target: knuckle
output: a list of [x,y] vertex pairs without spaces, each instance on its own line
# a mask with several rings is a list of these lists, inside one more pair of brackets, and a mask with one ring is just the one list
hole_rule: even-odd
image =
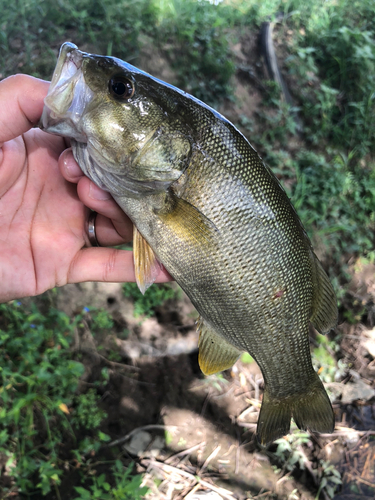
[[118,250],[114,249],[112,249],[109,254],[104,266],[103,273],[103,281],[113,281],[113,280],[115,276],[116,267],[118,254]]

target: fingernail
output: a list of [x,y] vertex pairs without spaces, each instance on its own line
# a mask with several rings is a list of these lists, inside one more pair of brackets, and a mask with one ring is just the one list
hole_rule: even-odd
[[89,194],[90,198],[97,200],[101,200],[102,201],[111,199],[111,195],[97,186],[92,182],[90,183]]

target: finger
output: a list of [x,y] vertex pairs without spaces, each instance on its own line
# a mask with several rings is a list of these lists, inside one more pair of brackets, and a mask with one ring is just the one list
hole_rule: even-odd
[[[90,180],[86,176],[79,180],[77,187],[78,195],[83,204],[95,211],[99,214],[96,221],[96,230],[97,238],[101,245],[115,245],[131,241],[133,232],[132,222],[113,199],[109,193],[99,188]],[[121,238],[117,238],[116,233]],[[112,233],[111,231],[112,224]]]
[[0,82],[0,145],[4,142],[11,140],[25,132],[37,123],[42,113],[44,103],[43,101],[48,91],[49,83],[26,75],[14,75]]
[[77,190],[82,203],[98,213],[95,223],[96,237],[101,246],[113,246],[122,244],[131,241],[132,237],[132,223],[116,203],[109,193],[97,187],[93,182],[86,178],[75,160],[71,149],[67,149],[60,155],[59,162],[59,168],[64,178],[69,182],[74,183],[78,183]]
[[[135,276],[133,260],[133,253],[130,251],[105,248],[83,248],[77,255],[70,267],[68,275],[68,283],[76,283],[88,281],[113,282],[135,282]],[[174,280],[163,267],[156,280],[157,283],[161,283]]]
[[122,245],[131,242],[133,237],[133,227],[131,222],[124,213],[124,217],[126,217],[126,222],[120,228],[116,229],[116,227],[113,223],[112,220],[98,213],[96,218],[95,225],[95,231],[97,240],[100,246],[113,246]]
[[58,163],[61,173],[65,179],[69,182],[73,183],[77,183],[84,175],[81,169],[78,164],[75,160],[71,148],[70,148],[63,151],[59,158]]

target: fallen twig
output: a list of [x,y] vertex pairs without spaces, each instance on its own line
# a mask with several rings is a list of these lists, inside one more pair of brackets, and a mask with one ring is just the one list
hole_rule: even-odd
[[148,459],[144,459],[141,461],[142,465],[146,464],[150,467],[154,467],[159,469],[168,474],[178,474],[189,479],[194,482],[194,486],[197,483],[206,488],[219,494],[224,498],[228,500],[236,500],[236,498],[230,491],[223,488],[218,487],[200,478],[182,470],[178,468],[155,460]]
[[138,366],[124,364],[112,361],[108,359],[104,356],[98,353],[97,353],[101,360],[105,362],[107,364],[112,367],[117,367],[125,370],[129,370],[139,372],[141,371],[141,368],[137,367]]
[[351,473],[347,472],[347,475],[351,477],[357,481],[358,481],[364,484],[373,488],[375,488],[375,483],[371,483],[371,482],[365,480],[359,476]]
[[190,454],[197,449],[201,448],[200,447],[205,445],[206,443],[207,442],[203,441],[202,442],[189,448],[179,452],[171,456],[167,459],[166,459],[164,463],[169,464],[176,458],[182,457]]
[[221,445],[218,445],[207,458],[201,468],[200,468],[199,472],[202,472],[208,465],[211,460],[217,455],[221,448]]
[[194,493],[195,493],[199,490],[201,486],[200,483],[197,483],[184,498],[186,500],[190,500]]
[[355,434],[356,434],[361,437],[363,436],[370,435],[375,435],[375,431],[368,430],[366,431],[361,431],[351,428],[338,426],[334,433],[330,434],[325,434],[325,433],[318,435],[321,437],[327,438],[328,437],[335,438],[338,436],[348,436],[348,433]]

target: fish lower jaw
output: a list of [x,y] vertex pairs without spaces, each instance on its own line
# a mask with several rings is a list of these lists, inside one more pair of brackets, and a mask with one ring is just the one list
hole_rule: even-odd
[[87,136],[83,133],[79,131],[76,125],[74,120],[68,118],[64,118],[63,121],[60,116],[46,106],[45,106],[43,110],[42,116],[40,120],[39,127],[46,132],[53,134],[60,135],[66,137],[72,138],[78,142],[87,143]]

